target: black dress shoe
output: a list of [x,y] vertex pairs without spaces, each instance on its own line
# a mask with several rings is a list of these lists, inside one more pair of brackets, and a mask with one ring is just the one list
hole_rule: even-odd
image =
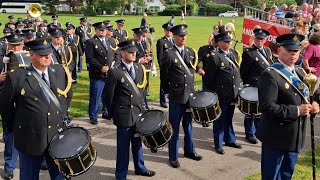
[[107,120],[111,120],[111,117],[108,115],[104,115],[103,113],[102,118]]
[[175,161],[169,160],[170,165],[174,168],[179,168],[180,166],[180,164],[178,160]]
[[160,106],[164,108],[168,108],[169,107],[165,104],[160,104]]
[[254,137],[246,137],[246,139],[247,139],[249,143],[253,144],[257,144],[258,142],[258,140]]
[[227,146],[240,149],[243,147],[239,144],[235,143],[225,143],[225,146]]
[[155,175],[156,173],[157,172],[150,170],[145,171],[147,172],[139,173],[134,173],[137,175],[146,176],[147,177],[151,177]]
[[90,121],[92,125],[94,125],[98,124],[98,121],[96,120],[97,121],[91,120]]
[[221,147],[214,150],[217,152],[217,153],[222,155],[226,153],[225,152],[223,148]]
[[204,158],[202,156],[197,154],[197,153],[192,154],[194,153],[190,154],[184,154],[184,157],[198,161],[200,161],[200,160]]
[[9,172],[5,172],[4,177],[6,180],[12,179],[14,176],[13,172],[11,171],[7,171]]

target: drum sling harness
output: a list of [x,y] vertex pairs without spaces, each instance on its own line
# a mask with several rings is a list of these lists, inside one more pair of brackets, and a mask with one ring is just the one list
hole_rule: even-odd
[[276,64],[273,64],[269,67],[266,69],[271,69],[275,71],[287,81],[293,88],[297,90],[299,95],[307,102],[309,102],[309,88],[296,76],[290,72],[282,65],[278,63],[274,63]]
[[44,90],[52,101],[56,106],[61,113],[60,113],[61,115],[63,111],[62,110],[61,105],[57,98],[53,92],[50,88],[47,83],[45,83],[43,79],[42,79],[33,69],[32,74],[44,89]]
[[185,63],[181,56],[178,52],[179,51],[175,51],[175,53],[181,63],[186,70],[190,77],[191,76],[192,77],[193,76],[191,72]]
[[144,99],[138,89],[136,85],[131,77],[126,70],[123,70],[123,72],[129,82],[134,90],[138,98],[141,102],[143,104],[145,103],[141,100]]

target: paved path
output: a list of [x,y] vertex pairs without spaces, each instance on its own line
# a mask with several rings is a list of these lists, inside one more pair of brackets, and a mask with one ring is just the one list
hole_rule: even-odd
[[[151,178],[146,178],[134,175],[133,161],[130,161],[128,179],[136,180],[149,179],[160,180],[164,179],[175,180],[200,180],[204,179],[217,180],[239,180],[260,170],[260,154],[261,144],[253,145],[246,142],[244,136],[243,120],[244,116],[236,109],[234,120],[234,126],[236,133],[238,143],[242,144],[243,149],[237,149],[225,147],[226,155],[219,155],[213,151],[212,124],[209,128],[204,128],[200,125],[195,123],[193,127],[194,141],[197,153],[203,156],[203,160],[197,162],[183,157],[183,132],[180,132],[180,147],[179,152],[181,167],[177,169],[171,168],[168,164],[168,151],[167,146],[159,150],[157,154],[151,153],[146,147],[144,152],[145,156],[145,163],[148,168],[156,171],[157,175]],[[110,121],[99,119],[99,124],[96,126],[90,125],[88,118],[79,118],[72,121],[83,127],[87,128],[91,133],[93,141],[97,148],[98,154],[97,160],[93,167],[83,175],[71,179],[86,180],[99,180],[114,179],[116,156],[116,128]],[[319,144],[320,128],[320,123],[316,122],[316,139]],[[41,171],[40,179],[50,179],[47,171]],[[308,132],[305,148],[308,149],[310,146],[310,137]],[[3,158],[0,161],[0,173],[3,178]],[[18,180],[19,169],[17,168],[15,172],[15,176],[14,180]],[[152,108],[160,109],[158,103],[154,104],[150,103]],[[3,144],[0,144],[0,155],[3,157]]]

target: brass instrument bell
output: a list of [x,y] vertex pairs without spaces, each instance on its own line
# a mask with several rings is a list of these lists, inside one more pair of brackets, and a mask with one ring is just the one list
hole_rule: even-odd
[[309,95],[312,96],[316,90],[318,88],[316,87],[318,83],[318,77],[315,75],[311,73],[307,74],[304,78],[303,81],[307,86],[309,89]]

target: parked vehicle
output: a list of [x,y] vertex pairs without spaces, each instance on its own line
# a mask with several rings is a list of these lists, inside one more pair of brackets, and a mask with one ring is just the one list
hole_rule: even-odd
[[228,12],[221,13],[217,16],[221,17],[239,17],[238,12],[234,11],[226,11]]

